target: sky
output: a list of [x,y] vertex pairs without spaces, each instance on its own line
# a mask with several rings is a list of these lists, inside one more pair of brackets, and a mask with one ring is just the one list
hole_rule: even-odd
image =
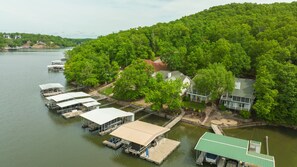
[[0,0],[0,32],[14,32],[35,33],[57,35],[64,37],[77,38],[95,38],[101,35],[105,35],[122,30],[126,30],[131,28],[135,28],[141,26],[148,26],[153,25],[159,22],[167,22],[175,20],[185,16],[190,15],[214,6],[236,2],[240,3],[244,2],[261,3],[286,2],[292,2],[289,0],[210,0],[125,0]]

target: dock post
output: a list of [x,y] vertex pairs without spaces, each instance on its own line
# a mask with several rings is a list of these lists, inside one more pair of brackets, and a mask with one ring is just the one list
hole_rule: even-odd
[[266,136],[266,147],[267,155],[269,155],[269,151],[268,142],[268,136]]

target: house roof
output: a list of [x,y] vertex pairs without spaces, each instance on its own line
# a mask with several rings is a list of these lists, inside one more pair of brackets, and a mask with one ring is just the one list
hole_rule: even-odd
[[235,87],[232,93],[232,96],[244,97],[249,98],[254,98],[254,90],[253,85],[255,82],[256,81],[252,79],[236,78],[235,79]]
[[134,118],[134,114],[130,112],[126,112],[119,109],[113,108],[104,108],[100,109],[96,109],[82,114],[79,116],[82,117],[99,125],[102,125],[117,118],[129,116],[133,116]]
[[[163,70],[156,72],[162,74],[163,78],[166,80],[173,80],[180,79],[182,82],[187,76],[182,73],[179,71],[172,71]],[[171,73],[171,77],[168,77],[168,74]]]
[[143,60],[148,64],[149,64],[153,66],[155,72],[158,71],[162,70],[166,70],[167,69],[167,65],[164,63],[159,59],[158,60],[158,61],[147,60]]
[[83,92],[68,92],[70,93],[66,93],[53,96],[50,96],[45,99],[50,100],[52,100],[56,102],[59,102],[72,99],[79,98],[90,97],[90,95]]
[[58,88],[63,88],[64,86],[59,83],[49,83],[45,84],[39,85],[40,89],[43,90],[51,89]]
[[92,98],[88,97],[89,98],[85,98],[75,99],[59,103],[57,103],[57,107],[58,106],[61,108],[67,107],[75,105],[80,104],[91,102],[96,102],[96,100]]
[[171,129],[155,125],[140,121],[135,121],[123,125],[121,126],[110,134],[111,135],[125,140],[128,141],[144,146],[146,146],[150,143],[157,137],[169,131]]
[[212,133],[206,132],[199,140],[195,146],[195,150],[197,150],[213,154],[232,159],[240,161],[263,167],[275,167],[275,164],[274,157],[272,156],[261,154],[254,152],[249,151],[248,149],[249,145],[249,141],[247,140],[240,139],[221,135],[219,135]]

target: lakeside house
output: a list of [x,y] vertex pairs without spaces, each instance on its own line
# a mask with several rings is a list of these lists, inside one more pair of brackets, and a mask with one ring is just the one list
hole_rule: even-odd
[[[255,81],[253,79],[235,78],[235,87],[231,94],[227,92],[220,97],[220,104],[223,104],[226,108],[236,110],[245,110],[250,111],[250,110],[255,98],[253,85]],[[187,92],[187,96],[189,96],[190,100],[190,101],[199,102],[206,102],[210,100],[210,97],[211,93],[206,93],[204,94],[198,91],[195,87],[195,83],[191,82]]]
[[[197,90],[195,86],[195,82],[193,81],[192,82],[191,80],[190,85],[187,91],[187,96],[189,96],[190,100],[190,101],[199,102],[205,102],[207,103],[210,99],[210,93],[202,93]],[[193,79],[194,80],[195,76]]]
[[165,81],[171,80],[175,80],[180,79],[185,87],[182,87],[181,90],[181,95],[185,94],[185,92],[186,92],[189,85],[191,84],[192,80],[190,78],[179,71],[171,71],[161,70],[156,73],[154,73],[153,76],[154,78],[158,72],[159,73],[163,76],[163,77]]
[[254,94],[254,90],[253,85],[255,82],[256,81],[252,79],[236,78],[235,79],[235,87],[231,94],[227,93],[221,96],[220,101],[220,103],[224,105],[225,107],[229,109],[240,110],[245,110],[250,111],[251,108],[255,98]]

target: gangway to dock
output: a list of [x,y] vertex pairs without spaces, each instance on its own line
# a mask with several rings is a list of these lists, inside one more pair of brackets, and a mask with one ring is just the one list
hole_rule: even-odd
[[217,126],[219,125],[211,124],[211,127],[215,133],[216,134],[223,135],[223,131]]
[[180,121],[185,114],[185,113],[183,110],[179,116],[178,116],[173,120],[165,126],[165,127],[170,129]]

